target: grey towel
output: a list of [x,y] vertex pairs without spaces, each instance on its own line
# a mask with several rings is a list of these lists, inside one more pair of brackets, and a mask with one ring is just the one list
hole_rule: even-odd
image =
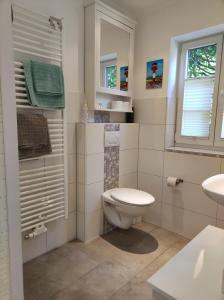
[[48,128],[47,119],[43,115],[39,114],[18,113],[17,115],[18,137],[18,141],[19,159],[31,158],[34,157],[49,154],[52,152],[49,135]]

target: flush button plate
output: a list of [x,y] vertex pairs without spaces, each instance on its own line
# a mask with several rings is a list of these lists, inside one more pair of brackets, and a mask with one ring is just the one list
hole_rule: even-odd
[[120,132],[118,131],[105,131],[105,135],[104,144],[105,147],[120,146]]

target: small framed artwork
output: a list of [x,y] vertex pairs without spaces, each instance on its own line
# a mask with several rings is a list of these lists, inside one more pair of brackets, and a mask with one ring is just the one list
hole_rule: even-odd
[[120,90],[123,91],[128,91],[128,66],[124,66],[120,68]]
[[159,59],[159,60],[150,61],[146,63],[146,89],[155,89],[162,88],[163,76],[163,69],[164,61],[163,59]]

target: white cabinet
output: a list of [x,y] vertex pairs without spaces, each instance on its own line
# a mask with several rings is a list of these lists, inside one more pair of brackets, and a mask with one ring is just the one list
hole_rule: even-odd
[[116,111],[121,111],[128,112],[132,111],[132,98],[133,76],[134,33],[135,29],[135,22],[119,12],[99,1],[87,1],[85,8],[85,95],[89,110]]

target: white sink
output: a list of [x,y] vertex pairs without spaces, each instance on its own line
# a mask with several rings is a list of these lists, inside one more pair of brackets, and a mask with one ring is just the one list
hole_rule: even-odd
[[212,199],[222,205],[224,205],[224,174],[220,174],[211,177],[202,182],[202,187],[205,193]]

